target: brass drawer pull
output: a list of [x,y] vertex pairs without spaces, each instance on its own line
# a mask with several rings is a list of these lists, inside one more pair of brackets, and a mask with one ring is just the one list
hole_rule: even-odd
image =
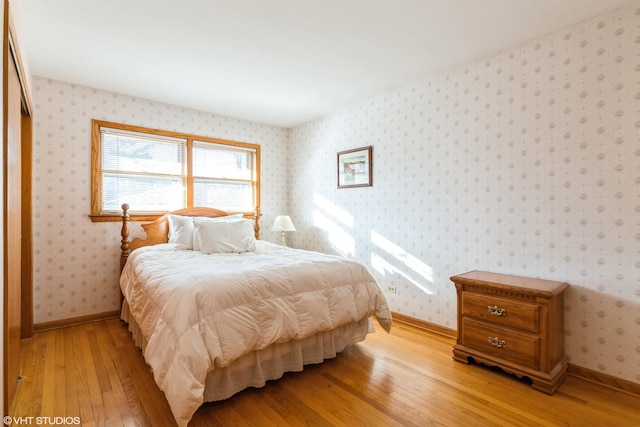
[[488,337],[488,342],[493,346],[499,348],[505,348],[506,346],[506,342],[503,340],[501,340],[497,337]]
[[488,306],[488,312],[493,315],[498,316],[506,316],[507,313],[505,309],[503,308],[498,308],[498,306]]

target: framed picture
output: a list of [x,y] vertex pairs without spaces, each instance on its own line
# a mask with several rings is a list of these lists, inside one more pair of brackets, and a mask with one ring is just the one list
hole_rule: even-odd
[[363,187],[372,186],[372,145],[366,147],[358,148],[340,152],[337,153],[337,162],[338,188],[342,188]]

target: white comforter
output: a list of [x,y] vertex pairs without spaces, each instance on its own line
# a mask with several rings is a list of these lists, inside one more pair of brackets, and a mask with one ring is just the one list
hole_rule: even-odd
[[384,295],[365,267],[345,258],[282,247],[258,240],[257,251],[240,254],[204,254],[198,251],[178,250],[171,244],[139,248],[130,255],[121,277],[121,288],[131,311],[147,342],[144,355],[154,374],[156,383],[164,391],[178,425],[186,425],[202,402],[206,374],[217,367],[224,367],[246,353],[280,342],[302,338],[374,315],[383,328],[390,330],[391,316]]

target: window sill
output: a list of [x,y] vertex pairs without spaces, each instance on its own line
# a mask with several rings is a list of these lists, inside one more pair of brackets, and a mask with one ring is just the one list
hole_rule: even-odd
[[[89,217],[92,222],[122,222],[122,214],[99,214],[95,215],[90,213]],[[161,214],[129,214],[129,221],[153,221],[163,215]]]

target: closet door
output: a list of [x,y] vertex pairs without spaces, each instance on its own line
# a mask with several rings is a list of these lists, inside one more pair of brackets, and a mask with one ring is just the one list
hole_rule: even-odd
[[5,209],[4,240],[5,257],[4,261],[5,298],[5,365],[5,409],[7,409],[15,393],[17,382],[21,373],[20,360],[21,332],[21,299],[22,277],[21,273],[22,231],[21,139],[21,85],[13,58],[9,55],[7,62],[7,75],[8,83],[5,89],[6,144],[4,153],[5,189]]

